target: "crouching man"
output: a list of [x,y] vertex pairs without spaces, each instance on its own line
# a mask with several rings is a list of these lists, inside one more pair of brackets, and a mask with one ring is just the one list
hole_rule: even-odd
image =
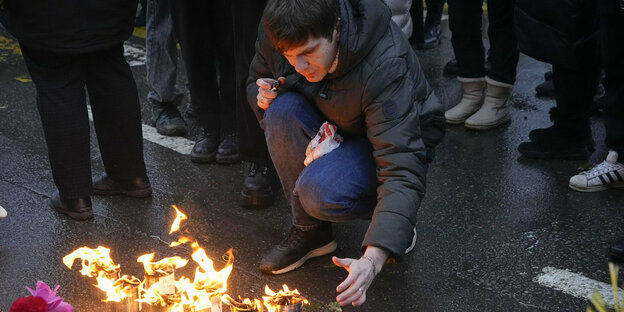
[[[361,305],[366,299],[366,290],[389,258],[399,259],[414,247],[416,214],[424,195],[428,162],[432,160],[434,147],[442,140],[444,133],[444,120],[442,108],[426,81],[416,56],[400,29],[392,22],[390,9],[380,0],[269,0],[264,12],[248,83],[248,100],[258,115],[270,152],[293,214],[292,227],[287,236],[262,259],[260,268],[263,273],[279,274],[294,270],[310,258],[329,254],[336,249],[331,224],[360,218],[372,220],[362,243],[363,256],[358,259],[333,259],[334,263],[348,270],[350,275],[337,287],[339,303]],[[339,147],[305,166],[306,148],[326,120],[336,126],[344,140]]]

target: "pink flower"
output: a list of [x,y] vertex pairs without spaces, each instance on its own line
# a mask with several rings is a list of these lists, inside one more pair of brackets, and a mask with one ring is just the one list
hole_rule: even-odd
[[74,308],[70,304],[63,302],[63,298],[56,296],[56,292],[60,286],[58,284],[52,291],[47,284],[41,281],[37,282],[36,290],[33,290],[27,287],[26,287],[29,292],[34,296],[39,297],[45,300],[47,304],[47,312],[73,312]]

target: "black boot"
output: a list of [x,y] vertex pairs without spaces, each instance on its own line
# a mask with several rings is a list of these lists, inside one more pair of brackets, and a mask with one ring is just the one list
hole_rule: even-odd
[[219,141],[217,131],[203,127],[202,127],[196,139],[196,142],[192,150],[191,155],[191,161],[197,163],[207,163],[215,161],[217,152],[218,144]]
[[163,135],[170,136],[184,136],[187,132],[187,126],[178,109],[174,104],[170,103],[161,103],[154,105],[153,114],[153,123],[156,128],[158,133]]
[[237,136],[235,131],[229,131],[222,134],[221,137],[221,141],[218,147],[216,158],[217,163],[224,164],[232,164],[238,162],[240,159],[238,149],[238,145]]
[[274,169],[251,162],[249,165],[248,173],[244,181],[243,188],[241,195],[242,199],[241,206],[252,208],[261,208],[270,206],[274,201],[277,183],[273,183],[277,180]]
[[554,97],[555,95],[554,82],[551,80],[547,80],[536,86],[535,91],[536,91],[536,95],[540,96],[549,97]]
[[192,104],[190,105],[189,105],[184,114],[184,117],[194,119],[198,117],[198,114],[196,109]]
[[624,238],[620,238],[619,240],[613,243],[610,247],[609,251],[611,258],[619,262],[624,262]]
[[452,76],[457,75],[458,71],[458,67],[456,59],[453,59],[451,60],[445,64],[443,71],[443,74],[446,75]]
[[556,126],[550,126],[552,127],[532,130],[529,134],[530,142],[521,143],[518,147],[518,151],[524,156],[528,158],[543,159],[556,159],[579,160],[587,160],[594,150],[595,145],[591,133],[583,134],[576,132],[562,131],[556,128]]
[[62,213],[68,216],[73,219],[81,221],[93,218],[92,204],[91,199],[89,196],[72,199],[67,199],[61,198],[58,191],[53,194],[48,203],[49,207],[53,209],[58,212]]

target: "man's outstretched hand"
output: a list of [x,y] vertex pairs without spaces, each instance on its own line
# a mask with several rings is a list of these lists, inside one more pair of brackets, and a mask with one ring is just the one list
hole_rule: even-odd
[[373,246],[368,246],[364,255],[359,259],[333,257],[332,260],[336,266],[345,268],[349,273],[347,277],[336,289],[340,294],[335,298],[342,306],[350,304],[354,306],[362,305],[366,300],[366,292],[377,274],[380,270],[388,257],[389,253],[381,248]]

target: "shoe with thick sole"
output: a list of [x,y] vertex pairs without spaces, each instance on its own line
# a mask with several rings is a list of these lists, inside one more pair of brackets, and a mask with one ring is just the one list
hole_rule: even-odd
[[187,131],[187,126],[178,109],[174,104],[168,103],[161,103],[154,106],[158,106],[153,109],[153,124],[159,134],[167,136],[182,136],[186,135]]
[[196,139],[196,142],[191,152],[191,161],[195,163],[210,163],[215,161],[217,153],[219,141],[217,131],[204,128],[201,128],[199,134]]
[[240,161],[240,157],[238,149],[238,143],[237,136],[235,131],[229,131],[221,135],[221,141],[217,149],[216,162],[220,164],[232,164],[236,163]]
[[618,162],[618,153],[614,151],[609,151],[606,160],[587,171],[582,172],[570,178],[569,187],[577,191],[584,192],[597,192],[615,188],[624,188],[624,165]]
[[262,208],[270,206],[274,201],[276,186],[278,184],[273,181],[277,180],[275,176],[275,171],[266,166],[263,166],[252,162],[249,166],[248,172],[243,184],[243,189],[241,192],[241,206],[249,208]]
[[323,222],[317,229],[308,231],[301,230],[293,226],[284,240],[279,244],[271,249],[269,253],[261,259],[260,270],[266,274],[281,274],[289,272],[303,265],[308,259],[329,254],[335,251],[337,247],[337,243],[333,239],[331,227],[331,223]]

